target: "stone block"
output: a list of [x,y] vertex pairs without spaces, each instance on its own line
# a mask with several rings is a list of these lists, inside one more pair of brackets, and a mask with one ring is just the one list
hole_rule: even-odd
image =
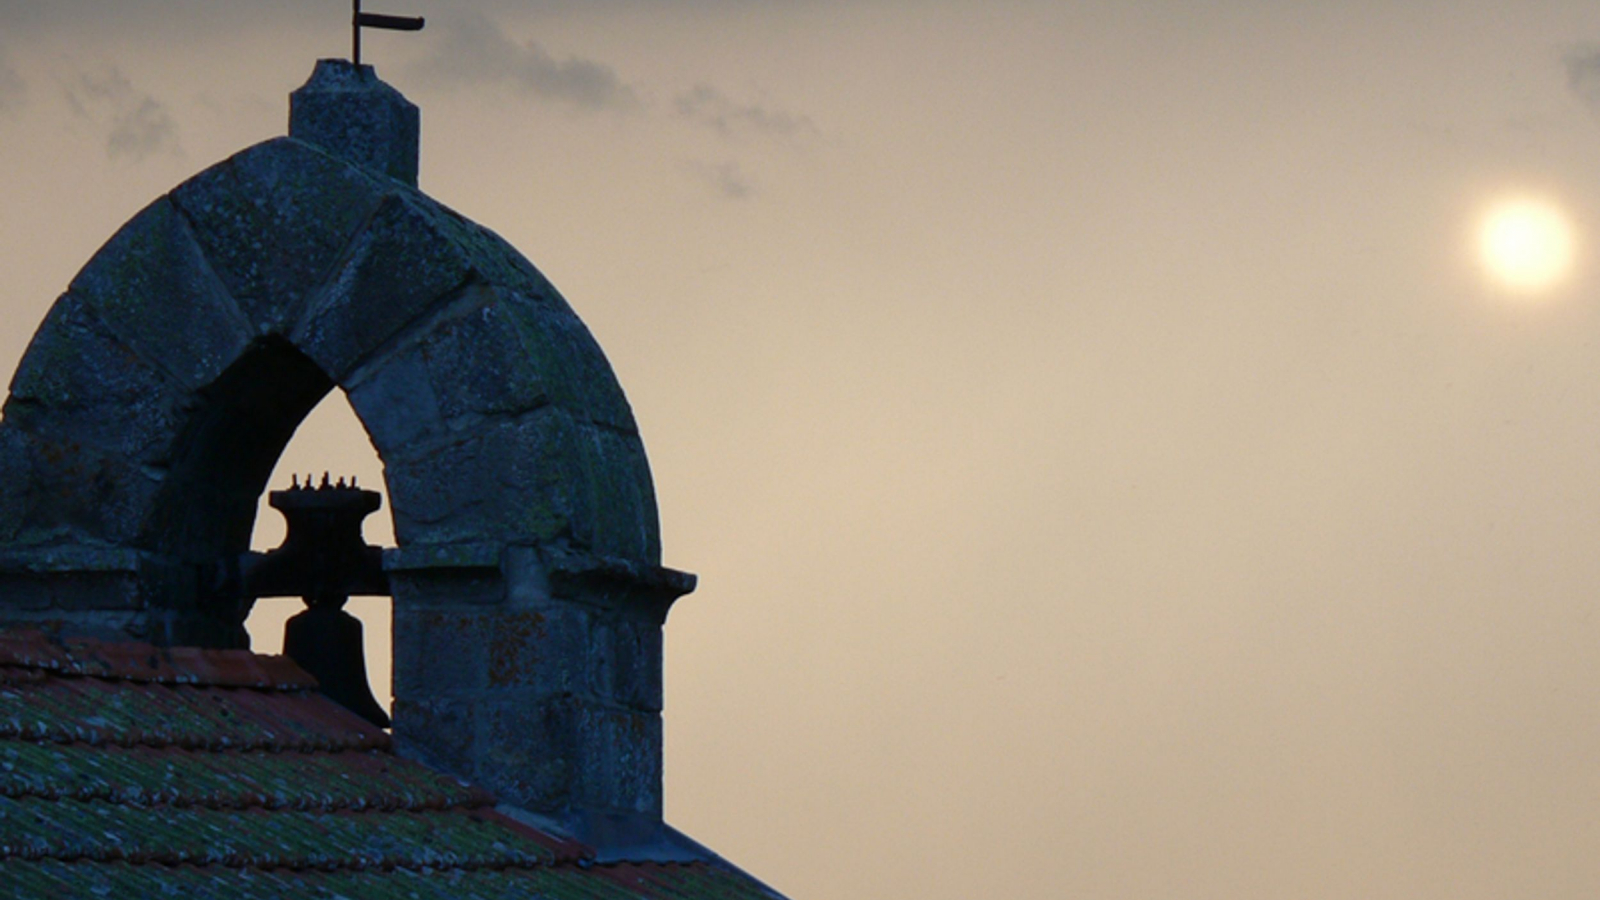
[[590,806],[660,815],[662,807],[662,724],[659,714],[634,710],[586,706],[581,711],[579,740],[583,750],[577,778],[576,792]]
[[385,475],[397,541],[403,548],[418,545],[448,545],[473,541],[480,536],[456,521],[475,501],[460,484],[461,473],[477,470],[477,449],[469,437],[452,444],[397,448],[385,455]]
[[[353,402],[380,446],[424,441],[444,433],[444,420],[522,413],[543,406],[549,401],[534,360],[529,356],[519,333],[499,305],[495,291],[483,285],[471,285],[405,339],[370,356],[345,383]],[[471,423],[451,422],[453,428],[470,427]]]
[[168,381],[165,375],[116,337],[79,296],[68,292],[54,304],[30,344],[16,372],[5,408],[5,419],[23,430],[92,447],[145,464],[160,464],[169,459],[179,423],[180,389]]
[[389,459],[386,467],[397,537],[402,545],[483,542],[538,544],[568,530],[575,516],[585,513],[573,500],[582,490],[582,453],[571,418],[548,407],[514,418],[485,420],[455,443],[424,448],[415,455]]
[[497,699],[483,703],[485,726],[475,770],[477,780],[508,802],[536,812],[558,811],[584,798],[575,795],[574,775],[586,749],[579,744],[580,701],[561,696],[539,698],[530,696]]
[[137,640],[158,643],[156,637],[163,633],[161,623],[151,623],[152,612],[147,610],[118,611],[68,612],[49,610],[38,612],[0,607],[0,628],[13,627],[29,628],[74,637],[86,637],[111,641]]
[[343,59],[319,59],[310,80],[290,95],[290,136],[313,143],[342,158],[413,187],[417,184],[420,111],[394,88],[377,79],[371,65],[358,66]]
[[[505,602],[506,584],[498,570],[473,567],[456,567],[446,561],[438,568],[412,568],[401,571],[389,570],[388,575],[396,607],[427,609],[468,605],[495,606]],[[436,550],[441,552],[427,555],[449,559],[451,554],[443,552],[462,545],[445,545],[438,547],[414,545],[405,549],[407,554]]]
[[471,267],[485,283],[513,290],[546,292],[564,306],[547,279],[511,245],[491,230],[469,220],[435,200],[420,193],[413,196],[416,208],[429,218],[440,237],[450,242],[467,258]]
[[550,593],[555,598],[613,611],[635,620],[661,625],[677,599],[694,590],[698,580],[693,574],[670,569],[646,562],[596,554],[567,542],[542,545],[538,552]]
[[211,383],[241,353],[252,337],[252,328],[204,258],[185,221],[167,198],[156,200],[121,228],[74,279],[69,292],[84,299],[116,336],[191,390]]
[[490,620],[482,613],[472,609],[432,608],[407,608],[397,603],[393,611],[394,692],[396,696],[414,699],[465,696],[480,692],[489,685],[489,647],[492,634]]
[[537,548],[530,546],[513,546],[504,547],[502,554],[502,567],[507,587],[506,599],[508,608],[541,607],[550,603],[554,597],[547,568]]
[[66,611],[109,610],[127,610],[142,609],[155,604],[148,603],[138,574],[131,572],[55,572],[42,577],[47,578],[52,597],[52,607]]
[[0,621],[8,621],[5,617],[18,611],[38,611],[56,608],[56,598],[48,577],[37,573],[0,571]]
[[346,392],[350,402],[382,456],[387,457],[392,449],[414,444],[444,433],[438,403],[434,395],[426,362],[416,353],[391,354],[381,366],[375,368],[371,376],[350,387]]
[[171,193],[171,199],[188,220],[204,255],[257,332],[287,334],[307,294],[328,279],[350,240],[389,192],[399,187],[307,144],[288,137],[260,143],[186,181]]
[[592,511],[593,532],[583,535],[596,553],[655,564],[661,559],[659,520],[651,476],[641,441],[637,435],[619,432],[590,423],[580,425],[590,451],[583,455],[586,509]]
[[10,569],[0,573],[0,606],[8,610],[55,610],[65,612],[97,610],[137,610],[146,608],[136,573],[118,572],[24,571]]
[[524,412],[549,403],[549,396],[536,361],[525,345],[522,334],[492,290],[485,288],[474,291],[482,297],[463,314],[442,318],[413,349],[426,361],[433,393],[439,398],[440,412],[448,420],[471,414],[490,415]]
[[509,292],[502,306],[507,316],[517,327],[527,354],[536,367],[549,399],[580,416],[624,432],[637,432],[637,427],[631,409],[602,350],[582,321],[562,304],[560,308],[530,300],[525,293]]
[[392,708],[393,732],[398,751],[403,755],[416,758],[461,778],[485,783],[479,773],[478,758],[484,749],[478,734],[479,728],[485,723],[486,711],[482,705],[461,699],[410,699],[397,695]]
[[19,539],[29,507],[30,488],[34,475],[28,439],[11,423],[0,420],[0,545],[11,544]]
[[118,455],[106,453],[71,440],[23,433],[13,428],[9,413],[0,430],[13,432],[7,441],[21,441],[31,476],[20,496],[12,492],[6,502],[21,513],[11,540],[14,545],[31,546],[60,542],[96,545],[131,543],[144,524],[144,515],[161,484],[139,466]]
[[588,612],[571,604],[553,604],[540,609],[497,610],[487,614],[485,628],[488,646],[488,680],[490,688],[529,690],[542,694],[571,693],[586,689],[586,659],[590,644]]
[[596,616],[591,632],[588,656],[588,681],[590,693],[609,702],[641,711],[659,712],[663,705],[662,676],[662,629],[654,624],[616,614]]
[[402,548],[390,548],[382,552],[386,571],[401,573],[421,572],[448,573],[455,575],[471,573],[475,570],[498,575],[501,570],[505,547],[497,542],[484,543],[432,544],[414,545]]
[[353,239],[338,271],[331,274],[326,289],[313,299],[292,339],[334,379],[342,381],[369,352],[388,341],[430,307],[446,303],[452,295],[466,288],[475,275],[468,258],[447,238],[439,234],[412,194],[394,194],[384,199],[365,226]]

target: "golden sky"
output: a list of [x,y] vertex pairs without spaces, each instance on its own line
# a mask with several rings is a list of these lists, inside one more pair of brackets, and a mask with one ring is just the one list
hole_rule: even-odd
[[[1569,2],[971,2],[391,0],[372,9],[429,17],[421,35],[369,35],[365,58],[423,109],[422,189],[515,243],[562,291],[605,348],[635,409],[657,479],[667,564],[702,576],[667,623],[668,820],[798,900],[1009,898],[1589,899],[1600,895],[1600,478],[1600,270],[1600,7]],[[191,173],[286,128],[287,98],[321,56],[347,55],[347,3],[0,1],[0,369],[11,370],[49,304],[118,224]],[[1570,228],[1571,271],[1535,292],[1497,282],[1478,248],[1489,207],[1510,196],[1552,203]],[[378,462],[336,397],[295,438],[288,467],[379,478]]]

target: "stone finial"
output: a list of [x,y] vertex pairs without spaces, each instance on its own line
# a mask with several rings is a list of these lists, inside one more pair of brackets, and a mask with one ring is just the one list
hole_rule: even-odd
[[420,111],[399,92],[376,77],[373,67],[338,59],[319,59],[309,81],[290,95],[289,136],[315,145],[350,162],[413,186],[417,185]]

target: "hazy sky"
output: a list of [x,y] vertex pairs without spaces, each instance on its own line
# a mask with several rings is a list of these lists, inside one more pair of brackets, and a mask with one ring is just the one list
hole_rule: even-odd
[[[515,243],[556,283],[603,344],[636,410],[658,484],[667,564],[702,576],[667,623],[667,817],[797,900],[1049,898],[1584,898],[1600,897],[1600,379],[1600,7],[1584,2],[736,2],[386,0],[372,9],[430,18],[422,35],[369,35],[366,59],[423,109],[422,188]],[[188,175],[286,127],[286,97],[320,57],[348,54],[345,2],[0,0],[0,369],[10,371],[50,302],[118,224]],[[1474,228],[1496,197],[1531,191],[1562,206],[1576,228],[1576,267],[1557,288],[1531,296],[1496,286],[1473,251]],[[379,474],[345,407],[325,406],[291,445],[295,468]]]

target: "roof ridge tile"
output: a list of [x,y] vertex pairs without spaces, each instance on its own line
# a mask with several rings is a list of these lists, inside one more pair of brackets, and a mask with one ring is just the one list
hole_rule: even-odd
[[[0,797],[0,860],[75,860],[180,863],[258,869],[320,870],[529,868],[556,864],[564,858],[548,845],[509,834],[498,822],[477,815],[477,810],[369,812],[172,809],[162,817],[151,817],[142,810],[100,803]],[[42,832],[31,824],[47,809],[54,828]]]
[[298,754],[251,751],[200,752],[168,748],[98,746],[85,743],[51,745],[28,741],[0,741],[0,796],[104,803],[145,808],[391,812],[482,808],[495,803],[489,792],[381,749]]
[[0,628],[0,667],[43,670],[69,676],[84,676],[143,682],[250,688],[279,691],[315,689],[316,680],[286,657],[257,654],[247,649],[219,649],[188,647],[163,647],[136,641],[108,641],[91,638],[67,638],[36,628]]
[[269,750],[308,752],[350,749],[385,749],[393,746],[390,735],[347,711],[316,691],[276,691],[208,685],[127,682],[114,679],[49,677],[32,683],[0,686],[0,737],[62,744],[80,741],[94,745],[172,747],[219,750]]

